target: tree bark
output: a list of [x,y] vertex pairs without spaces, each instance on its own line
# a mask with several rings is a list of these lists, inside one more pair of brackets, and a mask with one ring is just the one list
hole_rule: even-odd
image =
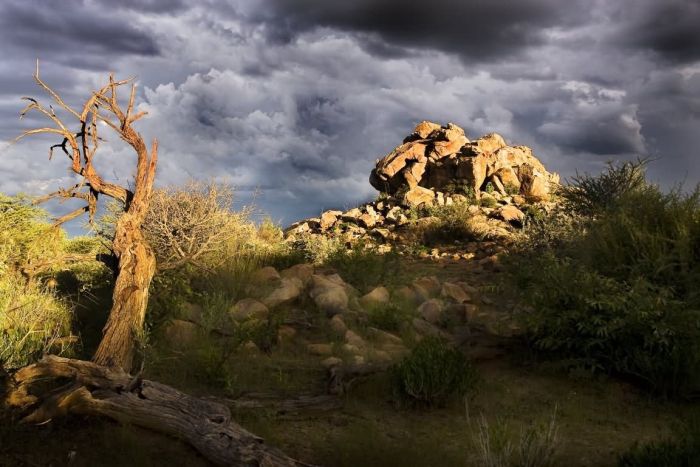
[[112,367],[119,367],[127,373],[131,371],[134,355],[134,350],[143,330],[150,285],[156,269],[156,261],[154,253],[144,237],[140,227],[141,220],[128,211],[121,216],[116,225],[113,250],[119,261],[118,273],[113,294],[113,303],[108,320],[103,330],[103,337],[93,358],[94,362],[100,365]]
[[[160,383],[135,378],[117,368],[109,368],[89,362],[46,355],[40,362],[20,369],[13,375],[10,389],[5,399],[5,404],[24,413],[30,412],[22,420],[28,423],[45,423],[53,418],[71,413],[106,417],[124,423],[146,428],[184,440],[209,460],[218,465],[252,467],[298,467],[308,465],[289,457],[279,450],[264,443],[262,439],[247,431],[231,419],[230,411],[225,405],[192,397]],[[46,393],[48,384],[59,387]],[[37,391],[45,395],[37,397]]]

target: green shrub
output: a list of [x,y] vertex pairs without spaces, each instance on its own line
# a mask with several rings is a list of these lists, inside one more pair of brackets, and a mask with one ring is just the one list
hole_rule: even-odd
[[388,285],[394,282],[400,267],[399,256],[393,249],[389,252],[380,253],[374,245],[361,243],[357,243],[350,249],[343,248],[333,251],[326,259],[323,264],[336,270],[343,279],[360,290],[367,291],[378,285]]
[[367,322],[368,325],[388,332],[396,332],[400,330],[402,324],[410,319],[414,314],[405,306],[393,302],[391,303],[383,304],[372,307],[366,310]]
[[654,393],[666,396],[680,396],[697,385],[700,372],[700,292],[697,286],[700,281],[700,192],[683,193],[678,189],[665,194],[657,186],[639,182],[639,165],[613,166],[597,180],[590,177],[578,177],[578,185],[564,191],[569,203],[576,203],[575,212],[598,213],[594,215],[570,214],[558,210],[531,225],[528,238],[511,262],[513,273],[533,311],[522,315],[531,343],[551,357],[596,371],[620,374],[638,381]]
[[429,246],[441,244],[479,240],[483,240],[485,236],[482,225],[477,222],[469,209],[469,204],[464,203],[460,203],[449,206],[437,206],[431,208],[425,213],[438,219],[436,221],[414,227],[421,243]]
[[431,407],[444,405],[453,396],[463,396],[476,385],[477,377],[477,372],[460,351],[452,347],[442,340],[437,338],[424,338],[403,361],[393,367],[392,372],[396,394],[403,399],[415,404]]
[[635,161],[619,163],[608,163],[607,169],[597,176],[593,176],[589,174],[577,174],[568,185],[562,186],[558,193],[563,200],[566,207],[580,214],[589,216],[599,214],[614,206],[627,195],[647,187],[645,172],[648,160],[641,159]]
[[499,417],[492,425],[482,416],[478,426],[478,431],[473,438],[479,456],[478,463],[479,467],[550,467],[555,465],[555,457],[558,446],[558,429],[555,411],[547,423],[538,422],[530,423],[521,430],[515,439],[507,422]]
[[479,201],[479,205],[486,208],[492,208],[492,209],[498,206],[498,203],[496,199],[490,196],[482,196],[480,200]]

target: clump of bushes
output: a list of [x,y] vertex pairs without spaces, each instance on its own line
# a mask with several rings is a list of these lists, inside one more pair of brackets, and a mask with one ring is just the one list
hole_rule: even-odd
[[355,244],[349,249],[344,246],[331,252],[322,264],[329,266],[336,270],[344,280],[362,291],[367,291],[376,285],[387,285],[394,282],[400,268],[398,253],[392,249],[388,252],[378,252],[376,246],[360,242]]
[[23,366],[50,351],[56,353],[69,352],[76,342],[71,334],[72,309],[55,294],[54,268],[61,266],[61,256],[65,251],[67,242],[63,231],[52,226],[46,220],[46,213],[34,207],[21,197],[11,197],[0,194],[0,366],[12,368]]
[[568,212],[558,211],[533,224],[529,230],[529,238],[511,262],[513,274],[532,310],[521,315],[532,345],[553,358],[594,371],[619,374],[637,381],[654,393],[665,396],[680,396],[695,386],[700,370],[700,276],[700,191],[685,193],[680,190],[665,192],[644,179],[645,160],[612,165],[600,176],[580,175],[559,193]]
[[464,396],[475,386],[478,377],[475,369],[461,352],[450,345],[442,339],[430,337],[419,342],[409,355],[392,369],[393,380],[396,394],[403,400],[415,405],[431,407],[444,405],[452,396]]
[[410,319],[413,315],[408,306],[394,302],[377,305],[366,310],[367,322],[368,325],[385,331],[392,332],[400,331],[402,324]]
[[421,244],[430,246],[457,242],[476,241],[483,240],[487,234],[484,228],[484,223],[470,211],[470,205],[466,203],[458,203],[448,206],[436,206],[420,208],[418,217],[435,217],[431,223],[418,223],[413,228]]

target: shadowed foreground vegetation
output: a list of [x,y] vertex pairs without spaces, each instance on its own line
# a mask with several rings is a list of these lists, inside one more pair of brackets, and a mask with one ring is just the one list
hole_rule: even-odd
[[[578,176],[560,190],[555,207],[528,207],[522,232],[499,249],[497,264],[490,253],[477,256],[494,243],[475,221],[468,204],[412,211],[406,243],[387,252],[370,243],[348,246],[332,234],[324,240],[285,242],[280,228],[270,221],[254,222],[254,209],[230,210],[233,192],[224,186],[197,184],[158,192],[144,227],[159,256],[139,357],[145,376],[195,394],[226,402],[242,425],[299,459],[330,466],[690,466],[699,464],[700,440],[695,417],[700,358],[699,337],[700,193],[677,190],[666,192],[645,180],[644,162],[613,165],[601,176]],[[93,352],[109,306],[112,272],[98,262],[78,260],[76,255],[95,256],[108,244],[110,217],[105,216],[95,237],[68,239],[22,198],[0,197],[0,361],[7,371],[35,360],[46,352],[86,356]],[[204,460],[181,443],[128,426],[74,416],[39,427],[16,425],[5,412],[0,430],[0,465],[208,465]],[[268,300],[280,282],[287,285],[302,263],[312,263],[311,273],[342,278],[350,306],[343,323],[352,332],[351,341],[373,345],[361,362],[347,345],[348,334],[311,293],[273,307]],[[443,312],[438,322],[443,332],[427,339],[416,332],[412,323],[427,311],[406,294],[405,285],[428,287],[432,276],[444,292],[448,284],[464,283],[474,308],[451,307],[471,313],[467,327],[456,315]],[[346,381],[331,406],[282,404],[328,394],[331,358],[359,365],[386,363],[381,369]],[[477,251],[475,261],[425,258],[434,247]],[[241,311],[251,297],[271,305],[267,311]],[[366,295],[385,287],[390,300],[370,303]],[[403,347],[397,360],[381,360],[390,346]],[[181,248],[182,239],[194,239],[205,248]],[[462,341],[455,338],[466,328],[470,334]],[[496,266],[482,267],[484,256]]]

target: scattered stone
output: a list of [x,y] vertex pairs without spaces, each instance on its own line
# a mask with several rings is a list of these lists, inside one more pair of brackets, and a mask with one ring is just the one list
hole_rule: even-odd
[[262,268],[258,270],[252,275],[251,280],[252,283],[260,285],[264,285],[268,284],[275,283],[281,279],[281,277],[277,270],[274,267],[268,266]]
[[369,337],[380,345],[403,345],[403,340],[399,337],[395,335],[390,333],[370,326],[367,330]]
[[283,278],[294,278],[299,279],[304,287],[308,284],[310,280],[314,273],[314,266],[311,264],[302,263],[290,267],[280,272],[280,276]]
[[516,207],[512,205],[506,205],[499,209],[495,213],[496,217],[513,224],[521,226],[523,221],[526,215]]
[[278,328],[277,335],[278,341],[283,342],[288,342],[294,339],[298,331],[293,327],[287,325],[283,325]]
[[252,298],[246,298],[237,302],[229,311],[229,316],[235,321],[239,322],[251,319],[259,319],[257,320],[267,319],[269,314],[269,310],[267,306],[259,301]]
[[415,330],[420,336],[427,337],[439,337],[444,338],[448,340],[452,340],[451,336],[433,324],[425,320],[419,318],[415,318],[412,322],[413,326]]
[[351,330],[347,330],[345,334],[345,340],[347,344],[354,346],[358,348],[363,348],[366,344],[364,339],[360,336]]
[[439,280],[434,276],[426,276],[415,280],[413,283],[414,288],[417,290],[423,291],[427,293],[429,297],[435,297],[440,293],[441,289],[441,285]]
[[329,357],[321,361],[321,365],[326,369],[329,369],[336,366],[342,365],[343,361],[339,358],[335,357]]
[[271,309],[283,305],[288,304],[296,300],[300,295],[303,288],[303,285],[300,279],[294,278],[285,278],[281,280],[280,285],[267,297],[263,301],[264,305]]
[[458,285],[449,282],[445,282],[442,287],[441,296],[447,298],[456,302],[457,303],[465,303],[471,301],[471,297],[467,294],[463,288]]
[[338,217],[343,214],[341,211],[336,211],[330,210],[332,211],[327,211],[322,214],[320,218],[320,230],[324,231],[328,230],[335,225],[338,220]]
[[377,287],[370,292],[360,298],[360,302],[363,306],[367,307],[371,307],[379,305],[388,303],[390,299],[390,295],[388,290],[385,287],[381,286]]
[[313,355],[322,356],[327,356],[332,355],[333,352],[331,344],[323,343],[318,343],[314,344],[307,344],[307,351]]
[[405,193],[402,202],[404,206],[411,207],[418,207],[424,204],[432,205],[433,201],[435,197],[435,193],[432,190],[417,186],[411,189]]
[[346,324],[340,314],[337,314],[330,319],[330,327],[334,334],[340,336],[344,336],[348,329]]
[[443,308],[443,304],[441,300],[435,299],[430,299],[419,306],[418,311],[419,315],[426,321],[433,324],[439,322],[442,316]]
[[167,324],[164,330],[164,335],[168,343],[173,347],[181,349],[190,347],[197,339],[199,332],[199,326],[191,322],[183,320],[176,319]]

